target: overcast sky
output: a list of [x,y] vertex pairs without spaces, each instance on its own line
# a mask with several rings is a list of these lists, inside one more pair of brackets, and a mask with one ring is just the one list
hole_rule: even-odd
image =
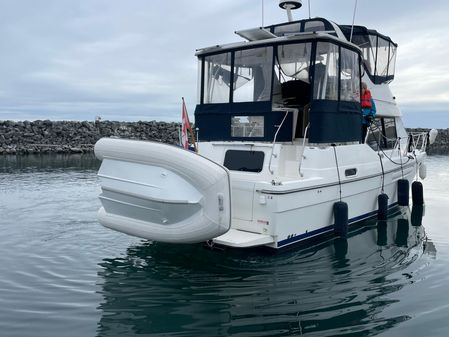
[[[197,94],[197,61],[194,55],[197,48],[242,40],[233,31],[260,26],[262,22],[262,0],[178,0],[166,1],[144,0],[0,0],[0,119],[28,120],[43,119],[63,119],[92,120],[98,115],[104,119],[121,120],[180,120],[181,96],[185,97],[190,114],[193,118]],[[391,37],[399,45],[396,74],[392,87],[409,126],[449,127],[449,2],[441,0],[424,1],[412,0],[359,0],[356,24],[365,25]],[[310,0],[312,17],[321,16],[342,24],[351,24],[354,0]],[[265,25],[286,21],[286,15],[278,6],[278,0],[265,0]],[[308,17],[307,0],[303,8],[293,13],[295,20]]]

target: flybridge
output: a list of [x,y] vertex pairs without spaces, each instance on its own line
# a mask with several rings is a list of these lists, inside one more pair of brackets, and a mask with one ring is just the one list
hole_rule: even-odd
[[[356,45],[362,50],[363,56],[363,67],[374,84],[390,83],[394,78],[397,49],[397,44],[391,40],[391,38],[380,33],[375,30],[362,26],[339,25],[324,18],[313,18],[255,28],[236,31],[235,33],[250,42],[259,41],[284,37],[291,37],[305,35],[312,33],[324,33],[340,39],[346,40]],[[202,50],[199,54],[201,53],[228,47],[235,47],[240,44],[235,44],[226,46],[216,46]]]
[[362,50],[364,67],[368,75],[374,84],[390,83],[394,78],[397,49],[397,44],[392,41],[389,37],[381,34],[374,30],[369,29],[363,26],[340,25],[339,27],[347,39],[350,40],[352,30],[352,43],[356,44]]

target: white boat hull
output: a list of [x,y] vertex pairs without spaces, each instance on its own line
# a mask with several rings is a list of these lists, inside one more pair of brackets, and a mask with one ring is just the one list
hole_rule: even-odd
[[[208,241],[221,245],[240,248],[266,246],[277,249],[334,232],[333,204],[341,199],[349,205],[348,223],[353,224],[377,215],[377,197],[382,191],[389,196],[389,208],[397,206],[397,181],[402,178],[412,181],[415,175],[416,167],[426,157],[424,152],[414,160],[404,160],[404,166],[395,164],[388,158],[383,158],[384,176],[377,154],[365,145],[360,144],[344,146],[338,148],[340,179],[337,175],[333,148],[321,149],[308,148],[306,154],[308,162],[303,165],[304,176],[296,178],[276,177],[283,183],[276,183],[268,168],[270,161],[266,160],[261,173],[230,172],[220,164],[223,160],[215,157],[213,161],[196,154],[173,146],[149,142],[113,139],[102,139],[95,145],[96,156],[103,161],[99,174],[102,191],[100,198],[103,206],[98,213],[100,222],[106,227],[125,233],[150,240],[175,243],[194,243]],[[232,144],[215,145],[214,151],[220,152],[217,147],[231,148],[237,146]],[[270,156],[270,148],[262,145],[256,148]],[[357,174],[346,176],[345,172],[355,168]],[[204,152],[208,152],[207,144],[202,144]]]
[[102,205],[98,215],[100,223],[109,228],[132,235],[155,241],[177,243],[189,243],[202,242],[226,233],[231,226],[230,185],[229,173],[224,167],[194,153],[177,147],[159,143],[106,138],[97,142],[94,153],[103,162],[98,174],[102,190],[100,197]]

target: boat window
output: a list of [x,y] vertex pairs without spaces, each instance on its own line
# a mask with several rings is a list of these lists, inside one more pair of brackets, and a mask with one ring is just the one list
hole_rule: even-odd
[[343,101],[360,102],[360,74],[359,59],[358,54],[345,48],[341,48],[341,61],[340,78],[341,82],[340,87],[340,99]]
[[294,107],[302,110],[306,104],[310,103],[310,97],[311,87],[310,83],[311,77],[310,70],[312,50],[312,43],[301,43],[297,44],[292,44],[282,45],[277,48],[277,62],[275,71],[276,75],[273,83],[273,104],[281,103],[281,104]]
[[368,135],[366,143],[373,149],[377,151],[379,147],[384,148],[382,123],[380,118],[375,118],[371,124],[368,131]]
[[201,102],[201,87],[202,83],[201,79],[202,73],[202,64],[203,66],[202,58],[199,58],[198,61],[198,70],[197,87],[197,103],[200,104]]
[[225,53],[216,55],[208,56],[205,58],[204,84],[204,103],[228,103],[230,95],[231,67],[231,53]]
[[320,21],[309,21],[304,23],[304,32],[309,32],[326,31],[324,22]]
[[[373,82],[377,84],[385,83],[394,79],[397,46],[387,37],[381,35],[374,31],[370,31],[363,27],[355,27],[354,34],[352,37],[352,42],[361,48],[363,56],[363,63],[366,70]],[[352,30],[351,26],[341,26],[346,37],[349,41]]]
[[394,76],[395,71],[396,57],[397,53],[397,49],[394,45],[390,43],[390,53],[388,71],[388,75],[389,77]]
[[377,49],[377,36],[375,35],[368,35],[369,39],[369,45],[364,49],[367,49],[367,52],[370,56],[369,55],[370,59],[368,70],[369,73],[373,75],[375,74],[376,65]]
[[397,140],[397,134],[396,127],[395,118],[385,118],[376,118],[371,125],[369,131],[367,140],[367,144],[375,150],[377,150],[379,146],[383,149],[391,149],[395,147]]
[[252,172],[257,173],[261,172],[263,168],[264,156],[264,152],[260,151],[254,151],[232,150],[228,150],[225,155],[224,162],[224,166],[230,170],[239,171]]
[[281,82],[285,82],[291,80],[301,80],[305,82],[310,83],[309,69],[310,68],[312,44],[310,43],[301,43],[299,44],[292,44],[282,45],[278,47],[277,52],[279,65],[281,72]]
[[384,39],[379,37],[378,39],[377,52],[376,70],[376,74],[377,76],[386,77],[387,75],[388,68],[389,54],[389,42]]
[[264,116],[235,116],[231,118],[231,137],[240,137],[238,138],[245,137],[249,138],[260,137],[264,137]]
[[324,42],[318,42],[316,49],[316,57],[313,74],[314,78],[314,99],[323,100],[338,100],[338,69],[339,61],[338,59],[339,49],[337,45]]
[[278,36],[282,36],[289,35],[297,33],[299,33],[301,29],[301,24],[299,23],[294,23],[290,24],[284,25],[274,27],[274,34]]
[[394,148],[395,145],[397,140],[397,134],[396,129],[395,118],[383,118],[384,133],[385,139],[385,148],[388,149]]
[[269,101],[271,93],[271,83],[273,55],[273,51],[272,47],[267,47],[263,48],[259,48],[242,50],[235,52],[234,69],[234,83],[233,102]]

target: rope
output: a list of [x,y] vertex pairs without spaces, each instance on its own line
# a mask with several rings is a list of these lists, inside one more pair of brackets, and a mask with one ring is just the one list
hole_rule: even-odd
[[334,153],[336,164],[337,172],[339,187],[340,203],[342,200],[342,193],[341,182],[339,170],[338,159],[337,160],[336,145],[334,144],[332,144],[333,150],[334,148]]
[[400,162],[401,168],[402,179],[404,179],[403,166],[402,160],[401,145],[401,141],[400,143],[401,137],[399,137],[398,140],[399,140],[398,143],[398,150],[400,158],[401,164]]
[[382,187],[381,192],[384,193],[384,189],[385,175],[383,163],[380,153],[378,151],[378,154],[381,166],[382,172]]
[[[399,166],[400,165],[402,169],[402,165],[406,165],[411,159],[408,157],[407,161],[404,163],[402,163],[402,156],[399,157],[401,157],[401,161],[400,163],[396,162],[388,156],[382,148],[377,138],[375,140],[378,148],[378,152],[380,150],[384,155],[390,161],[394,164]],[[372,134],[373,133],[373,129],[371,127],[371,123],[369,127],[369,128]],[[384,139],[388,140],[381,132],[380,134]],[[398,139],[395,141],[398,142]],[[400,147],[400,143],[399,141],[399,145]],[[376,128],[379,129],[379,127]]]

